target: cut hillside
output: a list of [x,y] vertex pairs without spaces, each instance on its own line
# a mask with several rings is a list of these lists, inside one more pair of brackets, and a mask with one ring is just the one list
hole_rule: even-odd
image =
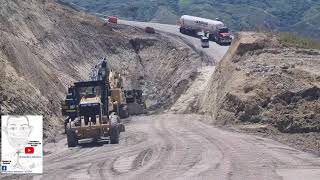
[[256,33],[239,33],[226,55],[216,68],[216,71],[212,77],[206,92],[198,104],[200,104],[202,113],[210,113],[213,117],[213,123],[224,125],[236,124],[242,129],[255,132],[262,132],[269,135],[280,134],[279,139],[296,145],[306,150],[315,151],[320,152],[318,148],[320,128],[320,51],[316,50],[291,47],[285,47],[280,44],[276,36]]
[[67,87],[75,81],[86,80],[91,67],[103,57],[107,57],[112,68],[121,73],[126,79],[126,88],[142,88],[145,92],[148,105],[151,109],[160,109],[173,103],[188,86],[202,60],[200,56],[190,48],[186,46],[179,45],[158,34],[153,35],[145,34],[143,30],[121,25],[114,25],[106,24],[97,18],[64,6],[53,0],[35,1],[3,0],[0,9],[0,106],[1,114],[44,114],[45,137],[52,137],[57,126],[62,120],[60,116],[60,103],[66,92]]

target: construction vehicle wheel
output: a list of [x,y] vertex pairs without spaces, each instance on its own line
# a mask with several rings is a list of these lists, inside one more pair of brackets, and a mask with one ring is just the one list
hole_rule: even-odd
[[68,125],[64,124],[64,133],[67,134],[67,126]]
[[120,132],[125,132],[125,128],[124,124],[120,123],[118,127],[119,127],[119,132],[122,133]]
[[67,139],[68,147],[76,147],[78,143],[77,137],[76,137],[75,133],[69,130],[67,130]]
[[119,127],[118,129],[117,125],[111,127],[110,138],[110,143],[113,144],[119,144]]
[[121,106],[119,109],[119,115],[121,119],[126,118],[130,117],[129,116],[129,112],[127,106]]
[[111,123],[110,138],[110,143],[113,144],[118,144],[119,142],[119,134],[120,134],[119,130],[119,126],[118,119],[119,117],[113,114],[110,117]]
[[[69,118],[68,118],[64,120],[64,131],[65,129],[64,133],[67,134],[67,127],[69,122]],[[69,126],[70,128],[70,123]]]

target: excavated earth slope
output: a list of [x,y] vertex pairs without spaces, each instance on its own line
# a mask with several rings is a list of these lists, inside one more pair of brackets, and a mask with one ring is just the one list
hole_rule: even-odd
[[270,35],[254,33],[239,33],[233,44],[224,58],[218,65],[205,94],[199,102],[202,113],[209,113],[213,115],[214,122],[220,124],[238,124],[241,129],[253,132],[259,132],[277,137],[281,141],[288,142],[306,150],[315,151],[319,152],[320,112],[320,53],[318,50],[302,49],[291,47],[285,47],[278,43],[277,38]]
[[188,86],[202,60],[200,56],[189,47],[185,45],[179,45],[158,34],[153,35],[145,34],[142,30],[122,25],[109,25],[96,18],[61,5],[53,0],[46,0],[42,1],[2,0],[0,9],[0,114],[43,114],[45,119],[45,137],[51,136],[55,133],[49,132],[61,121],[59,104],[66,92],[66,88],[75,81],[86,80],[91,67],[103,57],[107,57],[113,69],[121,72],[126,78],[126,88],[142,88],[146,93],[148,106],[152,109],[168,106],[173,103]]

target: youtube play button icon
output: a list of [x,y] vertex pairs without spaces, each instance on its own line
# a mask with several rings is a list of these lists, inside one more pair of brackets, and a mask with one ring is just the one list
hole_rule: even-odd
[[33,154],[34,152],[34,147],[25,147],[25,154]]

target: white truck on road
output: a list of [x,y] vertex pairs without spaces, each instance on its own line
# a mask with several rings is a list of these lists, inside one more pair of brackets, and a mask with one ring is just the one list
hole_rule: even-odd
[[193,36],[197,36],[198,32],[203,32],[204,34],[208,34],[209,38],[209,40],[214,41],[221,45],[230,45],[232,41],[232,38],[228,28],[227,28],[223,22],[216,20],[207,19],[199,17],[191,16],[187,15],[183,15],[180,19],[179,21],[180,27],[180,31],[181,33]]
[[209,39],[205,36],[201,36],[200,40],[201,38],[201,44],[202,48],[209,48]]

